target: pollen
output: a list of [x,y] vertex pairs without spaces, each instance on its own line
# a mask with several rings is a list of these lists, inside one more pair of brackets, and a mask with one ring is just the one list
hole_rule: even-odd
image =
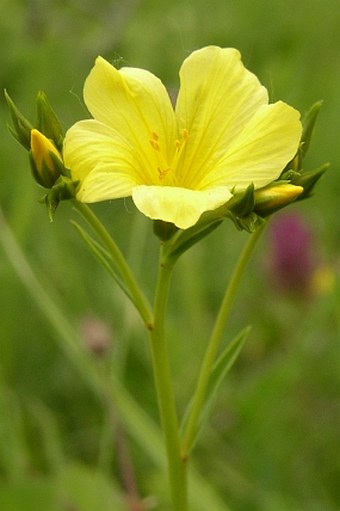
[[187,129],[183,129],[182,133],[182,137],[184,141],[187,141],[189,137],[189,131]]
[[189,137],[189,133],[187,129],[183,129],[180,137],[174,141],[173,149],[170,154],[165,151],[159,136],[156,132],[151,132],[149,142],[154,151],[157,166],[158,182],[164,185],[174,184],[176,180],[177,175],[176,171],[184,148]]
[[179,162],[181,156],[185,147],[187,141],[189,137],[189,133],[187,129],[183,129],[182,131],[182,135],[181,139],[176,139],[175,144],[175,149],[171,163],[170,167],[173,169],[177,169]]
[[153,139],[151,139],[150,142],[151,145],[154,150],[158,152],[160,151],[160,146],[158,142]]
[[171,167],[168,162],[166,156],[159,140],[160,138],[156,132],[152,132],[149,142],[155,153],[156,159],[158,178],[158,183],[160,180],[164,185],[164,181],[171,169]]
[[164,180],[170,171],[171,169],[169,167],[165,169],[161,169],[158,167],[159,178],[162,182]]

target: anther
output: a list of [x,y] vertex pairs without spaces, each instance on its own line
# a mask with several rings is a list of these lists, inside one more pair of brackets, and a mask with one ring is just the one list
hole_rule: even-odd
[[158,169],[157,169],[159,173],[159,179],[162,180],[164,179],[170,170],[170,168],[162,169],[161,170],[158,166]]
[[159,151],[160,151],[160,147],[158,143],[159,142],[156,142],[153,138],[152,140],[151,138],[150,143],[154,150]]

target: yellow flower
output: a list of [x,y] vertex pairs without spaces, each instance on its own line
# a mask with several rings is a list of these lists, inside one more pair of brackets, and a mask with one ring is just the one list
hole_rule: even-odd
[[233,191],[241,191],[251,183],[260,188],[277,179],[285,166],[295,155],[300,141],[301,127],[299,112],[281,101],[269,105],[267,91],[253,74],[242,65],[239,51],[211,46],[193,52],[184,62],[180,71],[180,88],[175,110],[162,82],[150,72],[135,68],[116,69],[99,56],[84,85],[84,100],[94,119],[79,121],[67,132],[64,144],[65,165],[71,170],[72,178],[81,182],[76,198],[83,202],[94,202],[131,196],[137,208],[148,217],[173,223],[182,230],[193,226],[205,211],[216,209],[230,199]]

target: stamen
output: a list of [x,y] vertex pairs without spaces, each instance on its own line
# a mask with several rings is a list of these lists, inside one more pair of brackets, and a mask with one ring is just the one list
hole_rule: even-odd
[[183,129],[181,134],[181,138],[176,140],[174,144],[174,150],[172,158],[170,164],[166,161],[165,154],[162,152],[160,143],[159,142],[159,135],[155,132],[151,132],[150,144],[154,150],[156,155],[158,176],[160,181],[164,181],[168,176],[169,173],[172,173],[171,181],[175,183],[176,177],[176,170],[181,156],[184,148],[189,137],[189,133],[187,129]]
[[167,175],[171,169],[168,164],[161,150],[161,147],[158,141],[159,140],[159,136],[156,132],[152,132],[151,134],[151,138],[149,141],[151,145],[155,152],[157,163],[157,169],[159,176],[158,176],[160,180],[164,180]]
[[171,169],[169,168],[171,167],[169,167],[165,169],[161,169],[158,167],[159,178],[161,181],[164,180],[167,175]]
[[189,133],[187,129],[183,129],[182,132],[182,136],[181,140],[176,139],[175,144],[175,151],[170,165],[171,169],[175,170],[177,167],[180,158],[186,143],[189,137]]
[[159,142],[156,142],[153,138],[152,140],[151,138],[150,143],[154,150],[159,152],[160,151],[160,147],[158,143]]

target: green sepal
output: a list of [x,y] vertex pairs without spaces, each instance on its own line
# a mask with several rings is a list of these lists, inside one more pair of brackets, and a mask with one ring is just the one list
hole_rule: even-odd
[[315,124],[321,108],[323,101],[321,100],[312,105],[305,115],[302,122],[303,126],[303,130],[301,140],[301,151],[302,157],[303,159],[306,155],[310,146],[311,141],[314,131]]
[[73,181],[71,178],[61,175],[56,182],[44,196],[39,202],[46,203],[48,214],[50,221],[53,221],[56,210],[59,204],[63,200],[70,200],[75,198],[76,192],[77,187],[79,183],[78,181]]
[[292,179],[291,183],[298,186],[302,186],[304,190],[302,194],[296,200],[301,200],[309,198],[312,194],[314,187],[319,180],[328,169],[330,165],[326,163],[315,169],[301,172],[300,175]]
[[162,241],[167,241],[171,239],[178,230],[178,228],[173,223],[160,220],[154,220],[153,225],[153,230],[155,235]]
[[10,113],[13,124],[13,126],[8,125],[8,128],[13,137],[27,150],[30,150],[30,136],[33,125],[24,117],[8,94],[5,89],[4,93],[7,104],[9,108]]
[[47,189],[51,189],[61,175],[67,175],[69,178],[69,170],[65,168],[61,161],[54,153],[50,152],[49,153],[53,163],[53,165],[49,165],[43,160],[41,168],[38,167],[34,158],[31,151],[29,153],[29,159],[32,173],[33,177],[38,184]]
[[230,211],[226,216],[232,220],[235,226],[239,231],[244,230],[248,232],[248,233],[252,233],[256,231],[265,221],[264,219],[253,211],[247,215],[243,217],[236,216]]
[[238,230],[245,230],[250,233],[252,233],[263,223],[263,219],[258,216],[254,211],[255,201],[255,188],[252,182],[244,191],[236,193],[227,203],[224,207],[224,216],[232,220]]
[[56,114],[52,108],[49,102],[45,93],[41,91],[37,93],[36,101],[37,115],[37,119],[36,128],[48,138],[52,140],[59,151],[63,150],[62,149],[63,141],[64,136],[61,124]]
[[230,199],[226,205],[227,210],[233,214],[237,217],[242,217],[246,216],[253,210],[255,201],[254,200],[254,185],[252,182],[244,191],[237,193]]
[[289,170],[285,170],[281,175],[280,178],[277,182],[285,181],[286,182],[291,182],[294,184],[296,184],[292,182],[297,179],[301,176],[301,172],[296,171],[292,169],[287,169]]
[[315,124],[323,102],[322,100],[313,104],[302,119],[303,128],[301,137],[299,147],[296,154],[292,160],[287,164],[280,178],[283,179],[286,171],[292,170],[298,172],[302,169],[302,164],[310,146],[311,141],[314,131]]

